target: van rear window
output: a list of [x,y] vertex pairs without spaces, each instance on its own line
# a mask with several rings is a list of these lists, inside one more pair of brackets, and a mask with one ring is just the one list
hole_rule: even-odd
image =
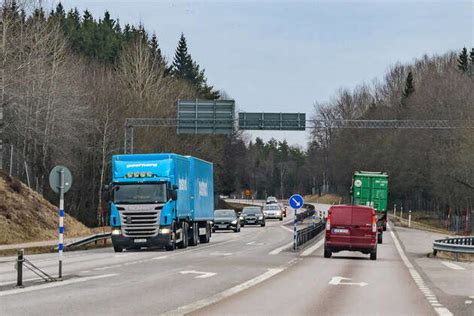
[[331,208],[331,225],[342,225],[349,226],[351,225],[352,217],[352,207],[348,206],[350,207],[335,207]]
[[352,218],[352,225],[366,226],[367,224],[371,224],[372,222],[372,211],[371,209],[354,207],[353,209]]

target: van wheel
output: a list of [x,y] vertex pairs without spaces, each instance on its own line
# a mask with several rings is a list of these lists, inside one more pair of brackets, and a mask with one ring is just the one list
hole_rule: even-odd
[[283,219],[283,217],[280,217],[279,220],[282,221]]
[[371,251],[370,256],[370,260],[376,260],[377,258],[377,248],[375,248],[375,249]]
[[377,237],[377,240],[378,244],[382,244],[383,239],[383,235],[382,232],[380,232]]
[[122,252],[123,250],[123,248],[119,246],[113,246],[115,252]]
[[261,225],[261,227],[265,227],[266,223],[264,221]]
[[331,250],[324,248],[324,256],[325,258],[329,258],[333,255],[332,254]]

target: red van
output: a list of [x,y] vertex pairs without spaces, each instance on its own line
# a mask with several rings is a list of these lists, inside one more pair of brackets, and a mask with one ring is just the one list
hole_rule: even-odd
[[330,258],[333,252],[337,252],[345,250],[354,251],[359,251],[366,254],[370,254],[370,260],[376,260],[377,254],[377,217],[374,209],[370,207],[351,205],[334,205],[329,210],[326,225],[326,232],[324,248],[324,258]]

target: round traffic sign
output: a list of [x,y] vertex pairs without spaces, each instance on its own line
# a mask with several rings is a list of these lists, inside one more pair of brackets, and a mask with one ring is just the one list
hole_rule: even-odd
[[59,193],[60,192],[61,182],[61,172],[64,176],[63,192],[66,193],[70,188],[72,184],[72,175],[70,171],[67,167],[60,165],[54,167],[51,171],[49,175],[49,183],[51,188],[55,193]]
[[294,209],[298,209],[302,207],[304,203],[304,200],[302,196],[298,194],[295,194],[291,196],[289,200],[289,205]]

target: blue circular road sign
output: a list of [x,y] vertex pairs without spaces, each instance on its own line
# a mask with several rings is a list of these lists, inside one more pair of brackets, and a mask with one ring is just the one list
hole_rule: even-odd
[[302,196],[298,194],[293,194],[289,199],[289,205],[294,209],[298,209],[302,207],[304,203],[304,200]]

